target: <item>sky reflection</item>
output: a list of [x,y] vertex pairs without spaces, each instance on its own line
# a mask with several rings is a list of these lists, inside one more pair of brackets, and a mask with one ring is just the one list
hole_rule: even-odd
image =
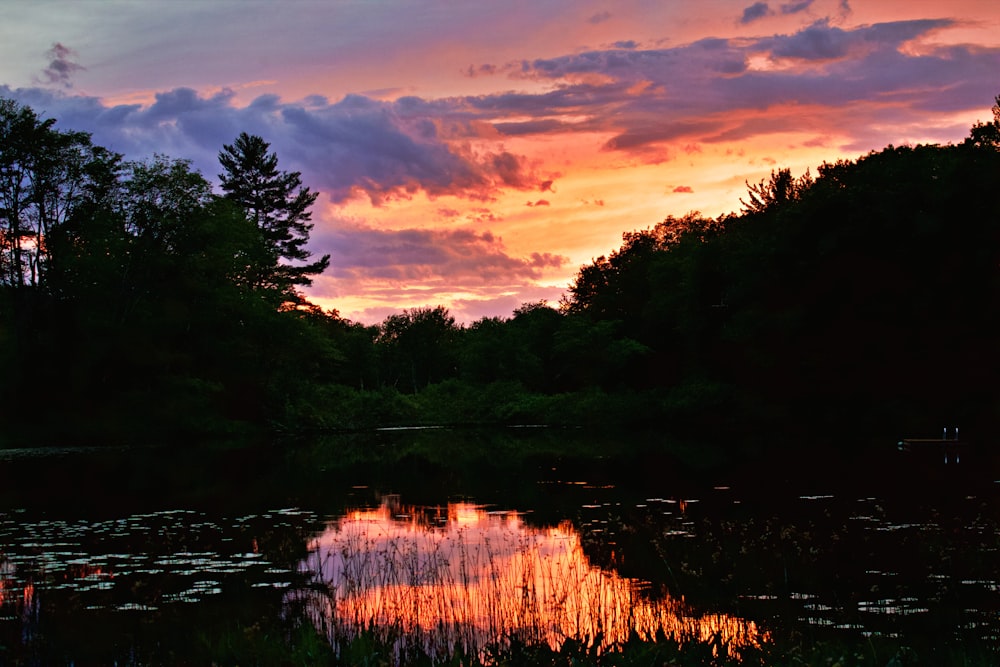
[[309,544],[309,555],[302,565],[316,584],[309,592],[296,591],[294,596],[335,647],[368,629],[394,644],[398,652],[417,646],[430,655],[447,655],[459,648],[467,654],[482,654],[485,647],[517,639],[528,642],[544,642],[556,650],[569,638],[597,644],[604,650],[624,642],[634,633],[643,638],[655,638],[659,633],[683,641],[708,641],[716,637],[735,648],[761,644],[768,635],[753,622],[723,614],[699,614],[671,595],[651,595],[647,585],[592,565],[584,553],[579,535],[569,522],[543,528],[527,525],[516,512],[488,512],[479,506],[462,502],[435,508],[404,507],[392,496],[375,509],[353,511],[333,522]]

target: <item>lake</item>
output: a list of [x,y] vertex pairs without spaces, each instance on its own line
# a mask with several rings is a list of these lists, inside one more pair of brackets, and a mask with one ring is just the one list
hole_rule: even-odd
[[857,664],[884,664],[896,654],[913,664],[947,664],[1000,654],[1000,486],[990,459],[943,462],[937,456],[902,454],[891,445],[866,455],[806,443],[777,451],[666,440],[654,434],[594,434],[576,430],[514,429],[490,430],[392,430],[249,446],[0,449],[0,664],[162,664],[285,660],[290,643],[302,662],[379,652],[384,662],[445,661],[457,654],[487,662],[525,644],[560,652],[569,642],[591,657],[619,648],[636,638],[719,649],[734,657],[770,649],[856,651]]

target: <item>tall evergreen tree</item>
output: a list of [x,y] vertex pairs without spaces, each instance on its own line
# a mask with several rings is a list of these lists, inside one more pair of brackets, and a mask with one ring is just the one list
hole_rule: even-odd
[[258,288],[276,291],[281,301],[300,300],[295,287],[311,285],[311,277],[324,271],[329,265],[329,255],[324,255],[318,261],[308,262],[312,253],[305,248],[313,226],[309,209],[319,195],[302,185],[300,172],[279,172],[277,155],[269,151],[270,145],[260,137],[242,132],[231,145],[225,145],[218,157],[224,171],[219,176],[226,197],[240,206],[259,229],[270,254],[269,262],[262,267],[256,281]]

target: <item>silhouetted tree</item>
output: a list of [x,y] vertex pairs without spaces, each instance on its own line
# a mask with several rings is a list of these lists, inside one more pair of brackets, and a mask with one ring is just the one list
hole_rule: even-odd
[[390,384],[402,383],[407,389],[411,388],[415,392],[431,383],[456,375],[456,338],[458,331],[454,318],[443,306],[407,309],[400,314],[391,315],[382,323],[377,343],[382,350],[386,366],[383,382]]
[[978,122],[971,128],[970,135],[966,140],[966,143],[976,146],[985,146],[1000,149],[1000,95],[998,95],[991,110],[993,115],[993,121],[986,123]]
[[813,181],[808,170],[798,178],[792,177],[790,169],[785,168],[777,171],[772,170],[770,178],[766,180],[762,179],[760,183],[752,185],[747,182],[748,192],[747,201],[741,198],[740,202],[743,206],[743,212],[747,214],[761,213],[773,208],[782,206],[800,199],[802,195],[811,185]]
[[84,195],[87,176],[87,163],[92,159],[93,151],[89,135],[81,132],[62,132],[54,129],[55,119],[42,119],[30,108],[8,99],[0,99],[0,283],[16,288],[42,285],[48,262],[46,247],[48,233],[64,221],[75,205]]
[[324,271],[329,265],[329,254],[316,261],[305,263],[312,255],[306,248],[312,228],[310,208],[318,195],[302,185],[300,172],[278,171],[278,158],[261,137],[243,132],[231,145],[225,145],[218,158],[224,170],[219,176],[226,197],[241,207],[261,232],[270,256],[267,264],[262,266],[254,281],[259,288],[274,291],[280,300],[299,300],[295,288],[311,284],[311,277]]

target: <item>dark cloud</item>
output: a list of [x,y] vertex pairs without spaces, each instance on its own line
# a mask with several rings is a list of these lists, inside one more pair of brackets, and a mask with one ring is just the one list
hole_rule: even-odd
[[404,283],[433,280],[452,289],[468,286],[482,286],[492,284],[509,284],[539,279],[547,269],[559,269],[569,261],[566,257],[545,253],[533,253],[527,257],[510,256],[501,238],[490,232],[471,229],[419,229],[385,230],[369,227],[343,224],[332,228],[325,228],[313,236],[316,252],[331,253],[331,267],[327,274],[334,279],[352,281],[379,281]]
[[621,49],[632,50],[638,48],[638,43],[634,40],[621,40],[623,41],[618,41],[613,44],[614,48]]
[[474,78],[480,76],[490,76],[497,73],[498,69],[495,65],[489,64],[482,64],[477,67],[471,64],[464,72],[467,77]]
[[799,13],[808,9],[813,4],[814,0],[799,0],[801,1],[785,3],[781,5],[780,8],[781,13],[786,15]]
[[850,47],[865,41],[863,36],[856,32],[850,33],[838,28],[829,26],[825,19],[808,27],[795,35],[788,37],[775,38],[771,50],[773,56],[781,58],[794,58],[806,60],[827,60],[841,57],[847,54]]
[[107,106],[94,97],[55,95],[40,89],[11,91],[15,96],[59,119],[61,126],[92,132],[96,142],[135,158],[160,153],[189,158],[208,177],[218,173],[217,153],[243,131],[260,135],[270,142],[285,167],[303,172],[304,181],[338,203],[357,195],[366,195],[375,204],[424,192],[433,197],[447,195],[487,200],[505,189],[534,190],[540,186],[523,157],[504,150],[474,151],[462,142],[451,142],[453,135],[477,135],[461,107],[450,101],[437,102],[405,97],[390,103],[352,94],[333,104],[316,95],[303,102],[285,102],[273,95],[260,96],[242,108],[233,104],[234,93],[227,89],[206,97],[186,87],[157,93],[152,104]]
[[879,24],[846,30],[830,25],[827,19],[822,19],[793,35],[778,36],[758,41],[759,46],[770,50],[771,55],[778,58],[790,58],[806,60],[827,60],[841,58],[849,54],[862,57],[871,51],[881,49],[897,51],[902,44],[937,30],[953,26],[955,21],[947,19],[905,21]]
[[718,127],[718,120],[697,120],[693,119],[674,122],[668,122],[635,126],[611,138],[603,147],[607,150],[632,150],[653,144],[668,142],[687,137],[702,136]]
[[45,55],[49,60],[49,64],[42,73],[41,83],[60,86],[66,88],[72,88],[72,77],[76,72],[87,69],[75,61],[76,51],[56,41]]
[[608,21],[612,17],[611,13],[607,11],[603,11],[593,15],[588,18],[588,22],[595,25]]
[[766,2],[757,2],[744,9],[740,22],[743,24],[748,24],[761,19],[772,14],[773,13],[769,6]]
[[[507,114],[518,121],[494,121],[502,131],[517,134],[587,131],[612,133],[604,149],[641,154],[653,161],[663,160],[663,144],[732,141],[795,128],[815,131],[809,114],[802,115],[801,108],[818,105],[840,110],[826,121],[847,135],[858,122],[867,122],[870,110],[891,102],[893,116],[903,122],[924,123],[930,132],[937,124],[929,115],[922,121],[905,112],[916,106],[934,106],[954,111],[981,108],[983,98],[995,93],[995,72],[1000,70],[1000,49],[965,46],[924,46],[918,54],[904,47],[909,42],[956,25],[947,19],[890,22],[844,29],[821,20],[794,33],[749,40],[706,39],[673,48],[627,51],[615,50],[586,52],[521,64],[521,76],[551,80],[556,88],[543,94],[506,93],[474,99],[468,105],[495,118]],[[750,68],[748,62],[763,55],[783,66],[767,69]],[[562,113],[572,113],[580,119],[570,125],[553,122]],[[752,118],[767,109],[777,110],[770,118]],[[785,105],[798,105],[788,115],[778,110]],[[878,123],[891,133],[892,122]],[[544,120],[522,122],[524,115]]]
[[437,212],[439,216],[445,219],[453,219],[458,217],[461,215],[461,211],[457,209],[449,208],[439,208]]

